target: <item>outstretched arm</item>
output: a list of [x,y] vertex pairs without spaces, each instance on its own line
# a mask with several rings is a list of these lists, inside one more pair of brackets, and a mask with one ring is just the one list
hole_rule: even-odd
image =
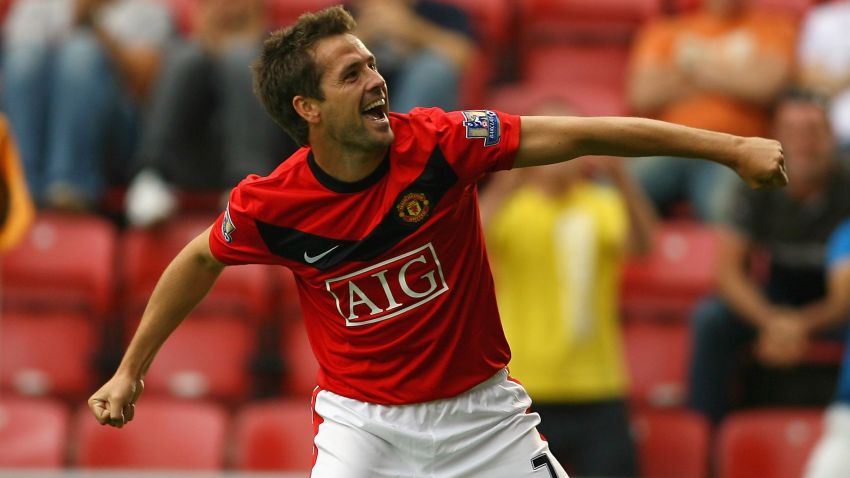
[[138,328],[114,376],[89,399],[89,405],[99,423],[120,427],[133,418],[135,402],[143,390],[142,380],[156,354],[167,338],[211,288],[224,266],[213,257],[208,244],[210,227],[188,244],[167,267],[156,286],[145,310]]
[[775,140],[752,137],[748,138],[683,126],[651,119],[631,117],[545,117],[523,116],[521,124],[521,140],[514,167],[524,167],[555,163],[586,155],[600,155],[633,157],[646,156],[675,156],[710,160],[731,167],[750,187],[759,188],[781,186],[788,182],[781,145]]

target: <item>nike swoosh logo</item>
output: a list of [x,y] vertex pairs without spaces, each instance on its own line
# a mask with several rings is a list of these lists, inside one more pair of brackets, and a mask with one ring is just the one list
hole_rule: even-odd
[[338,245],[318,255],[314,256],[309,256],[305,250],[304,254],[304,259],[308,264],[312,264],[318,261],[339,247]]

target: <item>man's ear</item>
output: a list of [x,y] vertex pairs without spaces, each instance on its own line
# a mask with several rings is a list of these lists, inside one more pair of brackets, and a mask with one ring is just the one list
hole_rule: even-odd
[[315,124],[319,122],[321,118],[321,116],[318,99],[298,95],[293,98],[292,103],[295,110],[308,124]]

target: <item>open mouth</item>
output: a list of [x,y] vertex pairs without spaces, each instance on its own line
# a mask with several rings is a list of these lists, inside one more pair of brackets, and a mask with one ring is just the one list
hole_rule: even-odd
[[361,110],[361,114],[366,117],[375,121],[383,121],[387,120],[386,111],[385,112],[386,103],[385,99],[381,98],[372,102],[368,104]]

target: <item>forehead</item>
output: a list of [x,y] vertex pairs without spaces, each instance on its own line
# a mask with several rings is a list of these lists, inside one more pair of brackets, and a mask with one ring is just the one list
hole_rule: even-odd
[[316,43],[314,50],[317,63],[319,64],[323,71],[335,71],[355,61],[363,61],[369,58],[372,54],[356,36],[349,34],[341,34],[324,38]]

